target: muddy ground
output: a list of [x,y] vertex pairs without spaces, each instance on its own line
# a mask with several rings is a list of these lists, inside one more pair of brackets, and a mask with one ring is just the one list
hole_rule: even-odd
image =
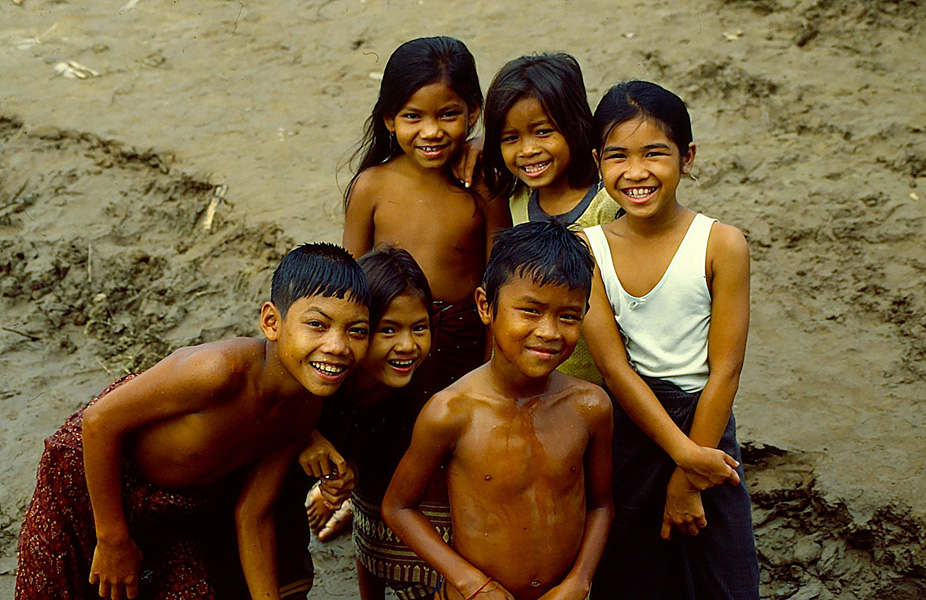
[[[694,169],[700,183],[683,183],[679,197],[691,207],[739,226],[749,238],[753,261],[752,321],[746,367],[736,408],[753,500],[765,598],[926,598],[926,392],[926,71],[926,7],[915,1],[782,0],[679,0],[668,4],[599,2],[282,0],[267,6],[241,1],[0,2],[0,514],[0,596],[11,597],[18,523],[31,493],[42,440],[68,415],[122,372],[145,367],[178,346],[236,335],[257,335],[256,318],[274,263],[297,241],[340,239],[340,188],[350,175],[344,163],[378,92],[377,76],[393,47],[413,36],[447,34],[464,40],[476,56],[484,88],[504,61],[534,50],[565,50],[580,59],[593,106],[610,84],[626,78],[652,79],[678,92],[690,105],[699,150]],[[313,598],[354,597],[350,550],[344,539],[315,552],[321,571]],[[54,68],[65,60],[89,69],[87,79],[67,79]]]

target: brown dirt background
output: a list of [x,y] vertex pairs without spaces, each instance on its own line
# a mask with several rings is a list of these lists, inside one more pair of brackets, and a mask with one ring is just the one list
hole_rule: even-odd
[[[0,1],[0,519],[0,596],[12,597],[16,534],[32,489],[43,438],[119,373],[145,367],[178,346],[236,335],[257,335],[256,317],[274,263],[297,241],[339,241],[342,218],[339,187],[350,177],[343,165],[373,104],[385,59],[398,44],[416,36],[446,34],[464,40],[476,57],[484,89],[503,62],[531,51],[564,50],[580,59],[593,107],[609,85],[626,78],[650,79],[677,91],[689,105],[699,148],[695,171],[701,183],[686,182],[679,193],[683,202],[746,231],[753,256],[753,316],[745,371],[736,407],[754,508],[765,598],[926,598],[926,391],[926,69],[926,9],[920,1],[781,0],[571,1],[419,0],[141,1]],[[344,538],[315,552],[320,571],[312,598],[354,597],[348,542]],[[100,74],[84,81],[57,76],[54,65],[73,59]]]

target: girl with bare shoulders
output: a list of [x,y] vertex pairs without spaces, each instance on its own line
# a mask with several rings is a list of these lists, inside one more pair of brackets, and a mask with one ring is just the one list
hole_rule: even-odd
[[[355,493],[354,511],[363,506],[371,508],[360,520],[369,527],[355,527],[355,534],[367,536],[357,545],[361,553],[388,541],[392,534],[380,524],[379,507],[389,480],[410,439],[412,425],[422,405],[431,396],[485,361],[486,333],[475,307],[474,293],[481,280],[493,230],[510,224],[506,202],[488,201],[479,181],[468,188],[453,175],[452,164],[463,155],[467,138],[479,118],[483,101],[473,56],[462,42],[446,36],[409,40],[394,51],[386,64],[379,94],[359,148],[360,167],[347,188],[343,246],[357,257],[384,243],[407,250],[425,272],[433,294],[432,348],[428,359],[422,364],[379,438],[379,465],[360,475]],[[381,588],[381,577],[362,568],[358,577],[371,583],[370,589]],[[446,491],[436,483],[428,500],[446,503]],[[363,598],[381,598],[379,591]]]

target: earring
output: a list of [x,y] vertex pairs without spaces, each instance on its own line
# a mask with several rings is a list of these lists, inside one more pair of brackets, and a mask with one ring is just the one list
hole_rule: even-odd
[[397,138],[396,133],[392,130],[390,137],[390,154],[395,153],[398,146]]
[[688,171],[687,174],[691,180],[692,179],[695,182],[698,187],[700,187],[700,182],[698,178],[690,171]]

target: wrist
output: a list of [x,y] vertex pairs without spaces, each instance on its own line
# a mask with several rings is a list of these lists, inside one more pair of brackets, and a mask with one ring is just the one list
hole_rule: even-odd
[[693,462],[695,454],[700,447],[682,432],[679,432],[680,436],[676,444],[674,444],[672,449],[666,451],[681,470],[690,470]]

